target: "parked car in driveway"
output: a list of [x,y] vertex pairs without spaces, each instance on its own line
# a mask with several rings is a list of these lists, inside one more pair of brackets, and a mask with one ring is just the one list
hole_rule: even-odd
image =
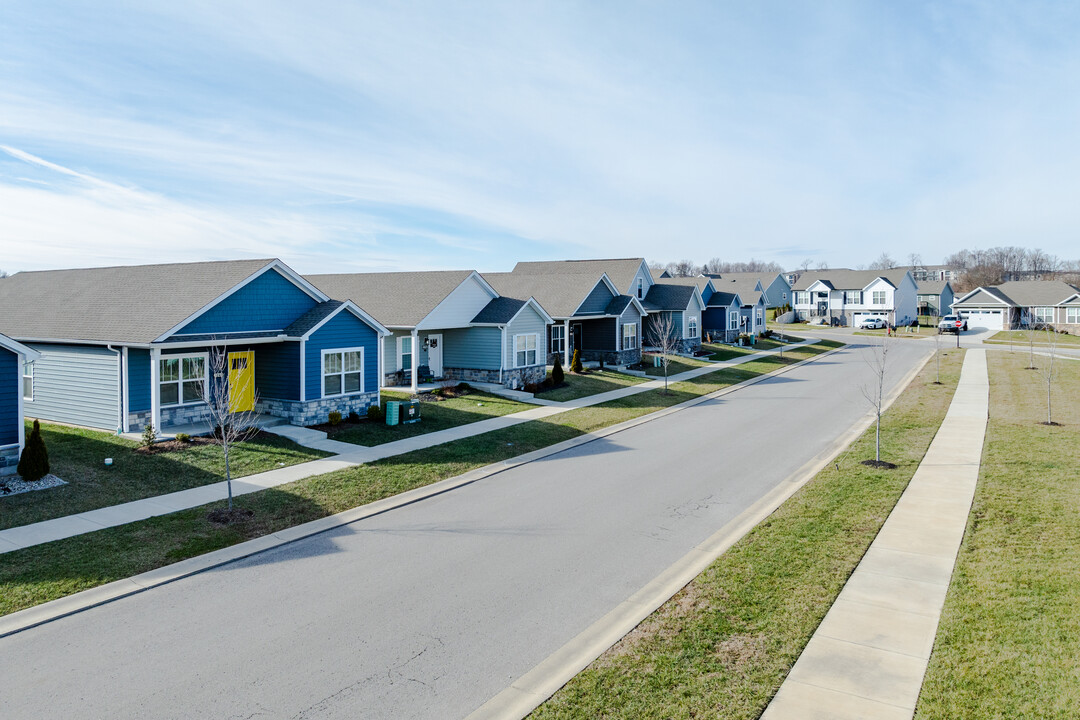
[[953,332],[968,331],[968,326],[967,319],[961,315],[947,315],[942,318],[938,325],[938,330],[939,334],[945,332]]
[[860,329],[882,329],[887,326],[887,322],[884,318],[878,317],[865,317],[860,319],[857,327]]

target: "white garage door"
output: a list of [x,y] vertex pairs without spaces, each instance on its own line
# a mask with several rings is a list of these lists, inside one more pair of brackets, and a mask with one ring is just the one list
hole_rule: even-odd
[[871,317],[877,317],[887,321],[888,317],[888,312],[857,312],[852,314],[852,325],[857,327],[861,320]]
[[962,313],[967,319],[969,329],[981,328],[993,330],[999,330],[1003,329],[1004,314],[1003,310],[986,310],[976,311],[963,311]]

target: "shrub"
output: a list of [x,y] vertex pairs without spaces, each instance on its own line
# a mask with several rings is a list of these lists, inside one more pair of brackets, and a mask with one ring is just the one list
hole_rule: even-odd
[[376,404],[377,405],[372,405],[367,408],[367,419],[375,421],[382,421],[384,418],[384,411],[380,405]]
[[144,447],[149,447],[157,442],[157,433],[152,423],[147,423],[142,433],[141,440],[141,445]]
[[542,387],[535,383],[524,383],[523,390],[528,393],[535,394],[541,391]]
[[34,420],[32,431],[27,441],[17,466],[17,472],[23,480],[30,482],[38,480],[49,474],[50,468],[47,450],[42,437],[38,420]]
[[583,373],[583,367],[581,362],[579,350],[575,349],[573,353],[571,365],[571,371],[575,373]]
[[176,440],[183,443],[187,443],[191,441],[191,435],[186,433],[178,433],[174,436]]
[[600,371],[604,370],[604,358],[602,354],[601,354],[599,358],[599,363],[598,367]]
[[348,422],[353,423],[357,423],[360,421],[360,417],[358,413],[354,410],[349,413],[347,418]]
[[335,426],[342,422],[342,414],[337,411],[331,411],[328,416],[328,420],[330,425]]
[[551,381],[553,386],[561,386],[565,380],[564,371],[562,367],[560,357],[556,355],[553,367],[550,376]]

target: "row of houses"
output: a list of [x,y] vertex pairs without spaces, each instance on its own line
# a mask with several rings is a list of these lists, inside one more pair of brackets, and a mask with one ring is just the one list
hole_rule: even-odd
[[[0,392],[1,421],[15,429],[0,436],[0,446],[18,458],[23,416],[123,432],[137,432],[150,424],[162,430],[203,421],[207,412],[201,398],[208,383],[223,383],[233,411],[256,410],[300,426],[325,422],[330,411],[361,413],[379,402],[379,388],[443,380],[495,383],[514,389],[541,382],[556,356],[568,366],[576,349],[584,360],[620,365],[638,362],[656,327],[670,326],[682,351],[693,352],[710,332],[732,340],[736,334],[764,332],[769,298],[761,281],[749,278],[654,278],[643,258],[520,263],[510,272],[483,274],[473,271],[301,275],[278,259],[152,265],[18,273],[0,282],[0,371],[12,380]],[[211,357],[217,351],[227,352],[228,371],[212,368]]]

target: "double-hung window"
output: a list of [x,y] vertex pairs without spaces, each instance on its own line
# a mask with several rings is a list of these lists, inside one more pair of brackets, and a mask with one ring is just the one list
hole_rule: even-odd
[[363,348],[353,348],[355,349],[323,350],[323,396],[331,396],[363,392]]
[[34,362],[24,362],[22,376],[23,382],[22,393],[25,400],[33,401],[34,377]]
[[637,280],[637,296],[638,300],[643,299],[643,278],[639,277]]
[[562,325],[551,325],[551,343],[550,352],[555,353],[563,353],[565,350],[565,327]]
[[806,305],[810,304],[810,293],[807,291],[798,291],[794,293],[795,297],[795,303],[798,305]]
[[625,350],[637,349],[637,323],[626,323],[622,325],[622,349]]
[[692,338],[698,337],[698,320],[696,316],[689,316],[687,324],[687,337]]
[[1053,322],[1053,307],[1033,307],[1033,313],[1034,321],[1039,324],[1049,324]]
[[413,341],[412,336],[398,337],[399,359],[399,369],[406,372],[410,372],[413,367]]
[[533,333],[531,334],[515,335],[514,339],[515,361],[515,367],[525,367],[537,364],[537,334]]
[[739,325],[739,312],[734,310],[729,312],[729,329],[736,329]]
[[861,304],[861,291],[844,291],[844,304]]
[[198,355],[161,357],[159,364],[159,398],[161,407],[184,405],[201,402],[204,394],[206,379],[206,354]]
[[879,291],[873,291],[872,300],[872,305],[882,305],[882,306],[886,304],[886,291],[883,290]]
[[1066,322],[1070,324],[1080,324],[1080,307],[1066,307]]

